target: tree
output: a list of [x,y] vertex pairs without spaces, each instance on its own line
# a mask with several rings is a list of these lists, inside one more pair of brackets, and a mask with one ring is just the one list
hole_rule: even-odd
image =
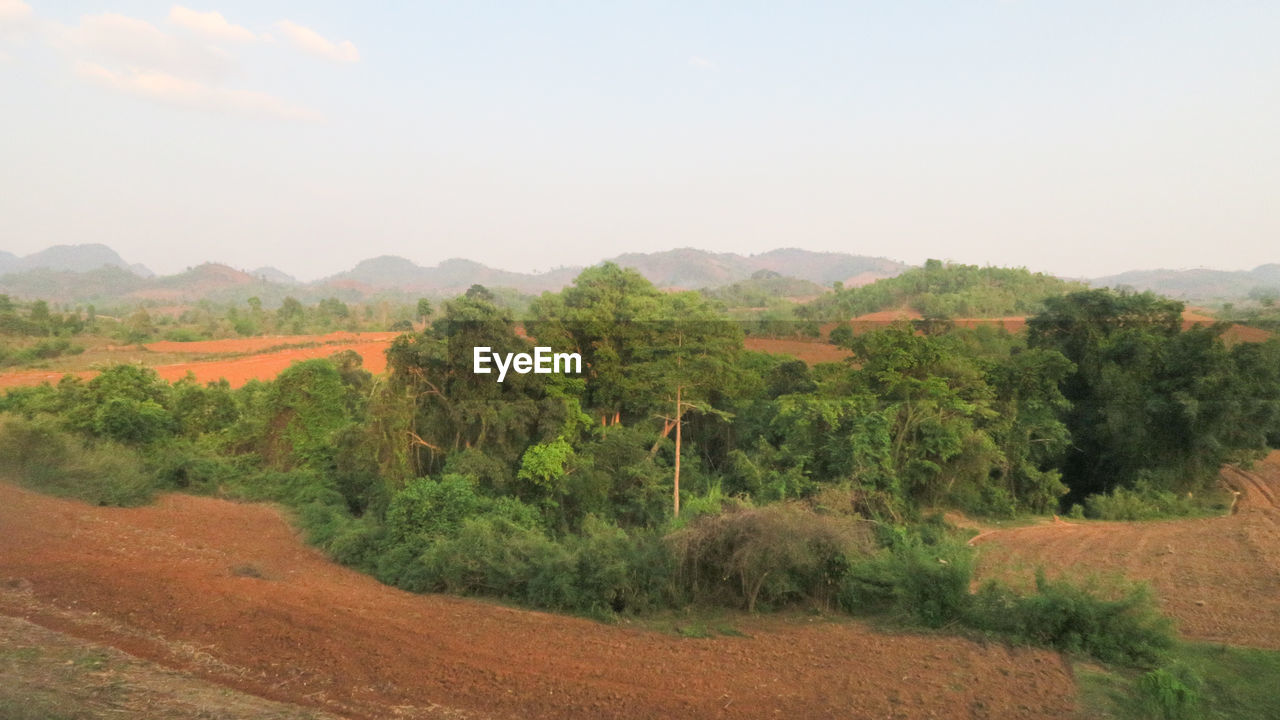
[[637,365],[632,369],[644,396],[654,398],[660,407],[665,404],[671,414],[660,411],[658,416],[665,424],[659,441],[674,429],[675,441],[673,492],[673,512],[678,518],[680,507],[680,476],[684,417],[689,412],[709,413],[728,419],[728,414],[713,407],[710,398],[717,384],[722,383],[733,373],[733,359],[742,344],[742,330],[720,316],[700,294],[690,292],[661,296],[647,315],[640,318],[646,329],[648,339],[636,352]]

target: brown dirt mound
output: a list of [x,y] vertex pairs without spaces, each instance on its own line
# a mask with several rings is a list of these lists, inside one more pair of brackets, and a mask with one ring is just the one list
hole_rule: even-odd
[[1066,718],[1074,713],[1074,683],[1060,656],[1043,651],[987,646],[956,638],[882,634],[858,625],[803,618],[746,619],[738,626],[748,637],[683,638],[447,597],[409,595],[327,562],[319,553],[302,545],[276,509],[180,495],[165,496],[157,506],[132,509],[97,508],[0,485],[0,611],[254,694],[355,717],[649,718],[667,717]]
[[1233,513],[1225,517],[1139,523],[1089,522],[1061,522],[986,533],[975,542],[984,548],[978,575],[990,577],[1043,565],[1048,571],[1084,574],[1097,571],[1117,572],[1134,579],[1148,581],[1155,587],[1162,609],[1178,621],[1182,633],[1191,639],[1280,650],[1280,451],[1275,451],[1249,471],[1228,465],[1222,472],[1222,480],[1239,494]]

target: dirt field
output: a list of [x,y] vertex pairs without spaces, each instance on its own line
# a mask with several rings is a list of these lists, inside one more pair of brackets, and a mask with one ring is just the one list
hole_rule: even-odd
[[[398,333],[333,333],[319,336],[272,336],[186,343],[160,342],[149,344],[141,351],[133,347],[116,347],[106,348],[90,357],[102,362],[138,363],[154,367],[160,377],[172,382],[181,379],[190,371],[202,383],[226,378],[233,387],[239,387],[251,380],[270,380],[295,361],[323,357],[346,350],[353,350],[362,356],[364,369],[376,374],[383,373],[386,364],[385,350]],[[0,388],[38,385],[43,382],[56,383],[66,373],[88,379],[97,374],[94,370],[28,370],[0,374]],[[185,362],[163,362],[190,354],[197,357]],[[270,352],[261,352],[269,348],[281,348]]]
[[819,363],[840,362],[853,355],[848,351],[820,340],[804,340],[749,337],[744,340],[744,347],[748,350],[772,354],[788,355],[811,365]]
[[983,548],[978,574],[989,576],[1009,573],[1009,568],[1023,568],[1024,575],[1038,565],[1052,571],[1073,573],[1115,572],[1134,579],[1150,581],[1157,592],[1163,609],[1178,621],[1180,632],[1191,639],[1280,650],[1280,451],[1275,451],[1249,471],[1228,467],[1221,472],[1223,481],[1240,493],[1233,514],[1226,517],[1140,523],[1062,522],[985,533],[974,542]]
[[0,615],[9,615],[258,696],[351,717],[606,718],[1067,718],[1075,711],[1071,670],[1056,653],[979,644],[951,637],[877,633],[860,624],[807,617],[745,619],[735,625],[747,637],[692,638],[519,610],[459,598],[409,595],[332,564],[300,542],[278,511],[270,507],[177,495],[166,496],[155,506],[133,509],[96,508],[0,484]]
[[311,709],[269,701],[137,659],[109,647],[78,640],[19,619],[0,615],[0,706],[0,718],[7,720],[31,720],[103,718],[162,718],[170,720],[327,720],[336,717]]

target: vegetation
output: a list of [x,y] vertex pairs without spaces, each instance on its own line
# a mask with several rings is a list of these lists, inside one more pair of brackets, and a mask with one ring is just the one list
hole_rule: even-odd
[[897,276],[856,288],[837,287],[835,293],[820,298],[805,308],[807,316],[826,321],[843,321],[856,316],[892,308],[910,308],[929,318],[991,317],[1028,315],[1039,311],[1044,300],[1084,286],[1040,273],[1032,273],[1028,270],[953,264],[930,259],[923,268],[910,269]]
[[[916,298],[929,314],[995,314],[1039,308],[1024,336],[989,327],[966,330],[943,323],[899,324],[834,339],[852,353],[851,362],[816,366],[743,350],[743,328],[703,293],[662,293],[637,273],[609,264],[585,270],[571,286],[531,301],[524,321],[483,286],[448,301],[407,306],[405,319],[430,320],[390,345],[386,377],[372,378],[353,353],[297,363],[275,379],[234,390],[224,384],[166,383],[139,366],[110,366],[94,378],[10,391],[0,402],[0,472],[32,486],[111,505],[141,502],[161,488],[280,502],[292,507],[311,540],[343,562],[405,589],[497,597],[542,608],[606,617],[698,605],[761,610],[796,607],[888,617],[916,626],[963,629],[1152,670],[1172,647],[1172,632],[1141,588],[1113,594],[1040,578],[1028,593],[993,584],[971,592],[973,552],[927,511],[945,505],[993,517],[1053,512],[1077,502],[1093,517],[1129,518],[1183,512],[1186,492],[1198,493],[1222,461],[1262,452],[1280,437],[1280,342],[1225,347],[1214,328],[1181,329],[1179,304],[1150,295],[1078,290],[1029,272],[930,264],[920,271],[833,296],[845,314]],[[274,312],[255,304],[191,323],[212,332],[296,331],[332,327],[367,315],[334,299],[309,308],[287,300]],[[473,346],[505,353],[527,349],[530,341],[583,355],[583,375],[510,374],[503,383],[471,371]],[[1144,691],[1180,708],[1198,691],[1170,670],[1142,682]],[[11,324],[55,330],[89,318],[9,304]],[[155,335],[164,323],[135,313],[123,331]]]
[[1272,679],[1280,676],[1280,652],[1215,645],[1186,643],[1177,645],[1168,652],[1164,667],[1143,671],[1109,668],[1077,668],[1076,677],[1081,686],[1083,710],[1087,716],[1114,718],[1118,720],[1261,720],[1280,716],[1280,695],[1275,694]]

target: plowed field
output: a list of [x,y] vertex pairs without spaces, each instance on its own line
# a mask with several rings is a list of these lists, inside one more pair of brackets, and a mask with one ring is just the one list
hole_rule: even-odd
[[[185,343],[163,342],[149,344],[142,353],[132,348],[108,348],[112,352],[107,362],[134,362],[152,366],[160,377],[171,382],[181,379],[190,371],[201,383],[227,379],[233,387],[239,387],[251,380],[270,380],[295,361],[323,357],[350,349],[362,356],[364,369],[376,374],[382,373],[386,367],[385,350],[398,333],[334,333],[321,336],[262,337]],[[43,382],[57,383],[65,373],[89,379],[98,373],[93,370],[58,371],[36,370],[0,373],[0,388],[38,385]],[[150,353],[173,355],[216,356],[187,362],[156,364]],[[268,352],[261,352],[268,348],[281,348]]]
[[155,506],[132,509],[96,508],[0,484],[0,611],[264,698],[308,706],[349,717],[614,718],[1066,718],[1075,711],[1071,672],[1056,653],[975,643],[953,637],[879,633],[855,623],[802,618],[745,619],[737,625],[746,637],[685,638],[449,597],[409,595],[332,564],[299,541],[284,518],[272,507],[177,495],[166,496]]
[[975,540],[983,548],[980,575],[1006,575],[1011,567],[1027,569],[1042,566],[1051,571],[1079,574],[1115,572],[1130,578],[1149,581],[1157,592],[1162,608],[1178,621],[1182,634],[1191,639],[1280,650],[1280,451],[1273,452],[1249,471],[1229,466],[1222,471],[1222,480],[1239,493],[1233,514],[1224,517],[1139,523],[1063,522],[986,533]]

